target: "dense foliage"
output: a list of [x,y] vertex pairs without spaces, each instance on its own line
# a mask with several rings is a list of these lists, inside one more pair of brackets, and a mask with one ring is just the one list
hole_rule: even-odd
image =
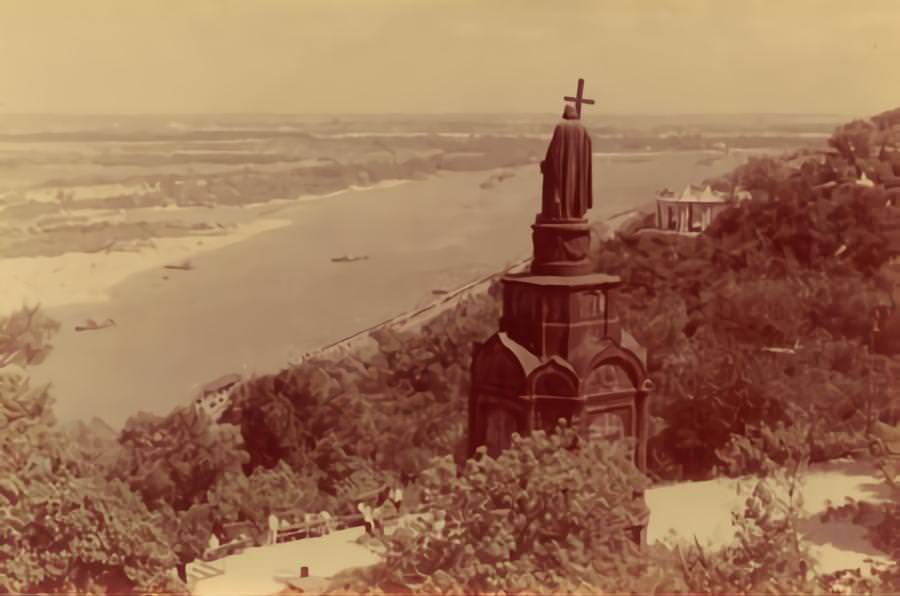
[[[449,458],[437,459],[422,475],[421,483],[431,514],[411,520],[380,540],[384,561],[370,568],[346,572],[332,582],[332,592],[405,593],[499,593],[514,594],[557,593],[693,593],[698,594],[827,593],[849,584],[844,578],[818,575],[800,534],[804,507],[799,495],[809,452],[805,445],[791,446],[782,464],[766,463],[767,478],[750,483],[743,508],[732,515],[735,540],[720,549],[708,549],[699,544],[659,542],[639,549],[623,529],[642,520],[647,512],[635,492],[647,486],[647,480],[633,467],[627,444],[584,443],[566,426],[550,437],[539,431],[526,438],[515,438],[511,447],[494,460],[482,453],[459,469]],[[868,590],[881,589],[885,584],[869,579]]]
[[411,521],[384,539],[384,561],[375,566],[338,580],[337,586],[353,589],[379,589],[387,593],[407,592],[478,593],[556,593],[635,589],[635,577],[642,577],[648,586],[660,586],[665,578],[654,572],[652,559],[642,554],[629,529],[645,522],[648,512],[642,498],[635,497],[646,485],[646,478],[634,467],[628,444],[586,443],[566,426],[549,436],[540,431],[525,438],[514,437],[513,446],[494,459],[483,450],[460,469],[450,457],[436,459],[420,478],[423,500],[431,514]]
[[205,498],[206,493],[223,473],[240,472],[248,457],[242,446],[239,431],[232,426],[216,424],[208,419],[204,413],[190,406],[178,408],[165,418],[144,414],[130,418],[119,436],[119,459],[113,473],[129,483],[143,498],[145,502],[154,506],[165,504],[177,510],[185,510]]
[[[641,221],[596,247],[597,266],[624,279],[619,298],[627,327],[648,350],[648,368],[658,387],[653,405],[661,430],[654,438],[651,459],[657,476],[703,478],[724,467],[735,473],[755,471],[750,460],[724,460],[718,453],[733,437],[760,438],[763,429],[778,430],[782,439],[796,442],[799,429],[789,423],[803,423],[814,461],[856,452],[878,442],[883,426],[896,424],[900,390],[900,364],[892,334],[900,317],[894,306],[900,271],[887,261],[896,250],[882,222],[892,212],[900,163],[893,152],[861,151],[896,134],[880,125],[864,126],[856,123],[835,131],[832,154],[809,151],[773,158],[753,158],[730,175],[709,182],[721,191],[750,190],[753,199],[733,203],[704,234],[695,238],[668,236],[639,229],[649,224]],[[856,181],[864,173],[874,182],[871,186]],[[759,443],[777,451],[778,440]]]
[[[464,436],[468,371],[472,342],[487,339],[499,317],[499,308],[494,295],[474,296],[413,332],[385,329],[375,334],[376,352],[364,359],[350,354],[337,361],[311,360],[273,376],[255,379],[242,387],[231,411],[224,417],[239,424],[251,459],[249,468],[269,467],[280,461],[287,461],[298,471],[314,467],[321,471],[320,489],[333,494],[355,472],[383,477],[374,481],[378,484],[401,475],[406,478],[418,473],[433,456],[456,453]],[[369,482],[364,478],[356,478],[354,482]]]

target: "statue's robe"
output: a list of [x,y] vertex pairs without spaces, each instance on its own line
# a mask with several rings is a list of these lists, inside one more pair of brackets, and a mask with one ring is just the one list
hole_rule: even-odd
[[543,176],[542,215],[544,219],[581,219],[592,205],[592,151],[590,135],[577,119],[564,119],[556,127],[541,168]]

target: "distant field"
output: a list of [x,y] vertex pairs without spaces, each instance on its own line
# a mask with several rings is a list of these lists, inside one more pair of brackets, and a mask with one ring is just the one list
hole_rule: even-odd
[[[427,173],[434,169],[479,169],[524,163],[542,153],[557,115],[454,115],[313,116],[291,115],[121,116],[0,116],[0,193],[14,189],[23,193],[42,186],[66,187],[167,177],[235,174],[249,169],[267,172],[293,171],[301,167],[305,176],[317,177],[316,168],[306,168],[310,160],[327,160],[348,170],[347,175],[364,171],[375,177],[388,168],[394,173]],[[591,130],[596,151],[653,151],[796,146],[800,142],[815,142],[824,139],[845,116],[746,115],[620,116],[585,114],[585,124]],[[459,163],[447,155],[482,153],[482,160]]]
[[[49,256],[71,251],[104,250],[112,241],[115,251],[154,238],[198,233],[195,224],[186,224],[177,210],[152,226],[121,222],[122,212],[170,207],[246,206],[276,200],[328,194],[352,187],[368,187],[385,181],[421,179],[442,172],[477,171],[523,165],[541,160],[557,115],[301,116],[5,116],[0,116],[0,229],[5,229],[0,256]],[[842,117],[746,116],[635,117],[586,115],[585,123],[592,133],[595,154],[636,163],[670,151],[706,151],[700,165],[709,165],[740,150],[779,150],[820,142]],[[45,219],[56,217],[58,223],[47,227]]]

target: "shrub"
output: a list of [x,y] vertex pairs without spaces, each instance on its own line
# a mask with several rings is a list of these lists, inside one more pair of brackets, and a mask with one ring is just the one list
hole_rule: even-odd
[[107,482],[97,478],[76,478],[54,471],[52,477],[21,473],[13,479],[23,487],[15,502],[6,501],[0,504],[0,513],[4,520],[0,544],[0,588],[3,592],[92,593],[102,592],[125,593],[148,591],[179,591],[183,587],[169,574],[176,562],[163,528],[163,516],[149,511],[139,498],[120,482]]

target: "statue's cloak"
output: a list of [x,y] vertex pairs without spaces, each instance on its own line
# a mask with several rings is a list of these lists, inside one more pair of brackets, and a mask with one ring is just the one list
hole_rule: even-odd
[[543,175],[542,215],[546,218],[581,219],[587,210],[592,207],[592,148],[590,136],[578,120],[566,119],[557,125],[541,168]]

